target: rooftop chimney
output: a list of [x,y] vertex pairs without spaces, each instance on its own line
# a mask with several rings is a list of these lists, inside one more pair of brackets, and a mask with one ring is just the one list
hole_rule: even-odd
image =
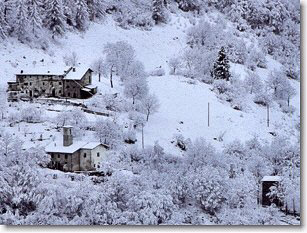
[[73,68],[73,72],[76,72],[76,68],[74,66]]
[[68,146],[72,145],[73,143],[72,128],[74,127],[70,126],[63,126],[63,146],[67,147]]
[[23,74],[23,70],[21,70],[20,73]]

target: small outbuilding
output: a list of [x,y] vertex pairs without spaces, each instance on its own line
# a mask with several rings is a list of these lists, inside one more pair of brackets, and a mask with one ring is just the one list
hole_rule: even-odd
[[282,204],[281,200],[277,197],[272,198],[268,195],[271,191],[271,187],[275,186],[278,187],[280,183],[281,179],[281,177],[279,176],[264,176],[262,180],[261,179],[260,190],[260,202],[262,205],[263,206],[270,206],[271,204],[275,204],[276,206],[281,207],[282,205]]
[[100,168],[104,159],[105,159],[107,151],[109,147],[106,145],[99,142],[89,141],[79,141],[73,142],[73,137],[72,132],[73,126],[63,126],[63,139],[64,140],[50,143],[45,149],[46,153],[51,156],[51,167],[59,170],[66,171],[74,172],[81,171],[94,171]]

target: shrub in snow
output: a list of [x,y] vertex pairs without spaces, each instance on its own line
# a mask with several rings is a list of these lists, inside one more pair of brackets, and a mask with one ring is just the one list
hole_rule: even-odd
[[272,102],[272,97],[269,93],[265,91],[261,91],[261,92],[255,94],[253,101],[257,104],[264,106],[266,106]]
[[185,139],[183,135],[181,134],[175,134],[174,136],[174,140],[175,146],[179,147],[181,150],[186,151],[190,145],[191,143],[190,139]]
[[[204,172],[198,177],[193,181],[193,188],[194,198],[195,198],[197,202],[204,211],[211,215],[214,215],[220,210],[225,199],[224,194],[224,188],[221,179],[216,171],[212,171],[212,168],[205,168],[209,170]],[[210,172],[207,171],[211,170]]]
[[130,111],[132,112],[129,112],[128,117],[132,122],[132,125],[134,129],[141,129],[142,125],[145,125],[146,123],[146,117],[142,114],[138,112],[134,111]]
[[263,52],[262,51],[258,51],[255,49],[251,49],[249,52],[248,56],[247,63],[248,68],[252,70],[253,72],[257,67],[262,68],[267,68],[267,61],[265,56]]
[[133,130],[129,130],[125,132],[123,136],[125,142],[129,144],[133,144],[137,141],[136,136],[136,132]]
[[36,123],[41,122],[44,112],[36,107],[31,105],[28,105],[23,107],[20,112],[20,117],[21,121],[24,121],[28,123]]
[[282,112],[288,114],[292,114],[296,111],[295,110],[294,106],[290,105],[288,105],[286,101],[280,100],[277,101]]
[[213,89],[218,91],[219,95],[220,94],[226,93],[229,89],[229,85],[226,80],[214,80],[213,85]]
[[160,67],[161,68],[157,68],[150,72],[150,76],[164,76],[165,75],[165,71],[164,68]]
[[181,67],[182,63],[181,65],[182,62],[181,59],[177,57],[174,57],[170,59],[168,63],[170,69],[170,73],[171,75],[175,75],[177,70]]

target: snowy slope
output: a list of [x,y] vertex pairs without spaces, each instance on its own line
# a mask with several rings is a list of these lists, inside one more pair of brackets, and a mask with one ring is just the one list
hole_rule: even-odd
[[[182,77],[166,75],[162,77],[149,77],[150,92],[156,93],[160,102],[160,108],[158,113],[151,116],[149,122],[145,128],[145,144],[151,144],[157,140],[171,153],[175,147],[170,143],[174,135],[180,133],[186,138],[194,139],[198,137],[203,137],[219,147],[223,147],[223,143],[236,139],[246,140],[256,135],[265,140],[271,140],[273,136],[269,132],[286,132],[296,141],[296,136],[292,132],[298,116],[300,104],[299,82],[291,81],[298,93],[292,101],[292,105],[297,109],[293,116],[284,115],[275,104],[270,110],[271,122],[270,127],[266,127],[266,109],[251,102],[248,110],[244,112],[235,110],[227,104],[223,103],[217,98],[215,93],[210,90],[211,86],[203,83],[190,84]],[[152,31],[143,31],[136,29],[125,30],[117,26],[112,20],[108,20],[103,24],[97,24],[93,23],[87,32],[82,34],[68,33],[66,37],[51,45],[48,51],[32,49],[13,40],[0,45],[0,85],[6,85],[7,81],[14,78],[14,74],[25,68],[34,69],[41,67],[63,70],[64,64],[62,59],[64,55],[74,51],[78,54],[82,66],[89,66],[97,58],[103,55],[103,48],[106,43],[124,40],[131,44],[136,51],[137,58],[144,63],[146,70],[150,71],[156,67],[162,66],[168,71],[167,62],[170,58],[179,54],[185,47],[185,31],[191,25],[188,20],[182,17],[173,17],[172,22],[162,27],[154,27]],[[123,88],[119,85],[119,81],[115,79],[115,91],[109,89],[107,79],[100,83],[95,80],[101,92],[121,92]],[[269,58],[269,70],[258,69],[258,73],[262,78],[266,79],[270,72],[278,67],[278,63]],[[242,75],[244,67],[237,65],[233,65],[231,70]],[[225,131],[224,142],[213,140]],[[210,103],[210,127],[207,127],[208,103]]]

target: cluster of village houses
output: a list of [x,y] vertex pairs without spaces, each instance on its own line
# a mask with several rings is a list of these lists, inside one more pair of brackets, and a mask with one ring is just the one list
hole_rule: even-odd
[[[57,72],[41,72],[31,73],[21,70],[19,74],[16,74],[16,80],[8,82],[8,101],[16,101],[20,98],[28,98],[30,99],[40,97],[69,98],[76,98],[81,99],[90,97],[97,93],[97,87],[92,84],[92,70],[88,68],[81,68],[71,67],[61,73]],[[87,141],[73,141],[73,127],[69,126],[63,126],[63,139],[49,144],[45,149],[46,153],[50,155],[52,167],[59,170],[70,172],[86,172],[99,170],[106,155],[109,146],[99,142]],[[279,183],[281,179],[277,176],[266,176],[261,180],[259,201],[263,205],[269,205],[273,203],[281,207],[281,202],[276,198],[272,201],[267,194],[270,192],[270,187]]]

